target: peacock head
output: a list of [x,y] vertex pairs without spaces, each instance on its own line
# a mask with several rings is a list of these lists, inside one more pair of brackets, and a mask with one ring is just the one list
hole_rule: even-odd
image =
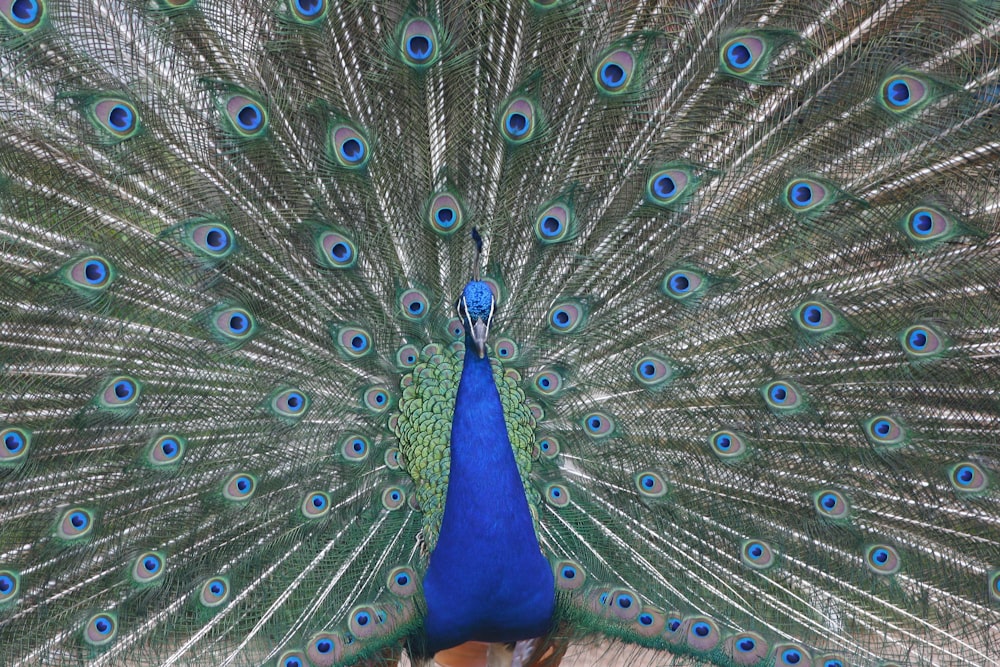
[[487,283],[473,279],[464,288],[462,294],[457,303],[457,310],[465,328],[467,335],[472,341],[480,358],[484,357],[486,350],[486,344],[489,330],[494,312],[495,303],[493,293]]

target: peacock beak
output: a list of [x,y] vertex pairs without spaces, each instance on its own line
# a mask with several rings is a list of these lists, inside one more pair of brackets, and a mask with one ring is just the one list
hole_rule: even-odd
[[481,360],[484,356],[486,351],[486,343],[488,335],[488,327],[487,323],[481,320],[477,320],[472,324],[471,337]]

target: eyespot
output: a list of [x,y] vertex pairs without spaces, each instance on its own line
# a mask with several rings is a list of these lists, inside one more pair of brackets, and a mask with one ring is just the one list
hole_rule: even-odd
[[685,626],[683,620],[677,612],[671,612],[667,614],[664,633],[664,639],[671,644],[679,644],[684,641],[686,634]]
[[567,488],[560,484],[553,483],[546,486],[544,495],[546,502],[555,507],[559,508],[567,506],[570,502],[570,496]]
[[777,414],[787,413],[792,412],[803,406],[804,402],[802,395],[796,386],[789,382],[785,381],[776,381],[767,384],[761,389],[761,393],[769,408]]
[[308,519],[315,519],[323,517],[329,512],[330,506],[330,497],[325,492],[310,492],[304,500],[301,506],[301,511],[304,517]]
[[743,563],[752,568],[760,570],[766,569],[775,564],[775,555],[771,547],[766,543],[760,540],[748,540],[743,542],[741,548],[741,558]]
[[456,317],[453,317],[448,320],[446,327],[448,333],[453,339],[460,340],[464,337],[464,327],[461,320]]
[[955,234],[955,225],[951,218],[937,210],[926,206],[922,206],[911,210],[904,220],[903,228],[909,240],[918,245],[941,241]]
[[570,0],[529,0],[529,3],[536,12],[543,13],[568,3]]
[[176,435],[161,435],[152,440],[148,447],[147,458],[148,462],[154,466],[159,467],[169,466],[178,463],[182,458],[184,454],[186,446],[186,440]]
[[724,429],[715,432],[710,435],[708,439],[709,444],[714,454],[724,461],[730,462],[735,461],[743,457],[747,452],[747,448],[745,440],[743,436],[731,430]]
[[628,89],[635,67],[635,58],[629,50],[619,49],[611,52],[602,59],[593,72],[594,81],[599,91],[605,94],[613,95],[622,93]]
[[370,446],[367,438],[357,434],[352,434],[345,437],[341,442],[340,451],[344,459],[350,462],[359,462],[364,460],[368,457],[370,450]]
[[85,627],[83,636],[85,641],[89,644],[95,646],[103,646],[113,641],[117,633],[117,620],[114,614],[104,612],[93,615],[88,621]]
[[866,564],[871,571],[877,574],[886,575],[893,574],[899,570],[901,563],[897,552],[893,547],[886,545],[871,545],[865,549],[865,560]]
[[719,56],[722,64],[722,71],[736,76],[748,74],[759,67],[765,47],[764,43],[761,39],[748,35],[744,35],[725,42]]
[[525,97],[518,97],[508,103],[501,116],[501,130],[506,141],[513,145],[521,145],[532,139],[536,132],[537,120],[537,112],[534,103]]
[[362,400],[363,406],[378,414],[384,412],[390,407],[392,402],[391,397],[387,390],[381,386],[373,386],[364,391]]
[[977,493],[987,489],[989,482],[989,478],[981,467],[977,464],[970,461],[965,461],[951,467],[949,471],[949,480],[952,486],[957,492],[964,493]]
[[839,656],[826,654],[828,655],[819,656],[815,661],[814,664],[820,667],[847,667],[847,663]]
[[544,370],[535,374],[532,379],[532,387],[539,395],[550,397],[558,395],[563,388],[563,381],[560,375],[554,371],[548,370]]
[[606,610],[616,617],[622,620],[632,620],[639,616],[641,612],[641,605],[635,593],[627,589],[613,589],[604,596],[604,605]]
[[801,213],[814,210],[826,202],[829,194],[825,186],[812,179],[800,178],[792,180],[785,188],[785,202],[793,211]]
[[67,540],[73,540],[82,538],[87,536],[92,532],[94,520],[91,512],[85,508],[77,507],[66,511],[62,516],[57,527],[57,533],[60,538]]
[[894,113],[899,113],[913,110],[917,108],[928,99],[929,87],[925,82],[916,77],[908,75],[900,75],[887,78],[881,85],[881,100],[883,107]]
[[662,478],[656,473],[649,471],[645,471],[639,473],[634,476],[636,487],[641,495],[651,498],[659,498],[666,494],[667,488]]
[[494,351],[497,357],[504,361],[510,361],[516,359],[518,355],[519,349],[517,345],[512,339],[506,338],[498,338],[494,346]]
[[385,508],[390,511],[397,510],[405,504],[406,496],[402,489],[396,486],[390,486],[383,491],[382,496],[382,503]]
[[234,248],[234,234],[230,226],[217,222],[206,223],[202,222],[193,222],[185,225],[183,239],[187,246],[202,256],[217,260],[222,259],[230,255]]
[[586,433],[592,437],[597,438],[602,438],[608,436],[613,432],[615,425],[611,417],[601,412],[594,412],[585,416],[583,420],[583,426]]
[[926,358],[934,356],[944,351],[943,341],[939,334],[931,327],[924,325],[908,327],[900,336],[900,341],[904,352],[912,358]]
[[664,613],[658,609],[646,606],[641,611],[635,618],[632,629],[642,636],[651,638],[655,637],[659,637],[664,630],[666,622],[666,617]]
[[418,579],[416,573],[412,568],[405,566],[401,566],[396,568],[390,572],[387,583],[387,586],[391,592],[401,597],[409,597],[416,593],[418,589]]
[[343,642],[340,637],[329,633],[319,633],[311,638],[306,652],[308,660],[313,667],[330,667],[339,662],[343,655]]
[[31,32],[41,24],[46,14],[46,5],[44,0],[10,0],[0,3],[0,13],[8,24],[15,30],[22,33]]
[[672,379],[673,371],[669,363],[664,359],[656,355],[647,355],[640,358],[633,367],[633,377],[641,384],[648,388],[652,389],[660,387]]
[[367,139],[356,129],[348,125],[340,124],[334,126],[330,132],[330,152],[337,163],[341,166],[348,169],[361,169],[366,165],[370,157],[369,145]]
[[842,520],[849,517],[850,507],[845,497],[839,492],[832,490],[824,490],[813,494],[814,506],[820,516],[830,519],[837,520]]
[[648,179],[646,187],[646,200],[653,205],[662,206],[669,206],[681,203],[684,197],[694,187],[695,183],[691,173],[685,170],[677,168],[670,168],[657,171]]
[[199,595],[199,602],[204,606],[208,608],[215,608],[225,603],[229,597],[230,589],[228,578],[221,576],[216,576],[206,581],[202,586]]
[[547,459],[554,459],[559,453],[560,449],[560,445],[557,439],[551,436],[546,436],[539,439],[537,445],[541,456]]
[[442,193],[433,197],[428,205],[427,220],[431,228],[436,232],[443,235],[451,235],[462,227],[464,220],[464,210],[457,197],[449,193]]
[[288,651],[281,654],[276,664],[280,667],[306,667],[306,659],[305,654],[299,651]]
[[436,33],[433,26],[427,21],[423,19],[411,19],[402,30],[402,38],[400,44],[400,50],[404,62],[415,69],[421,70],[429,66],[437,60],[439,51]]
[[87,256],[65,267],[63,273],[73,286],[90,293],[102,291],[108,287],[115,278],[115,273],[111,266],[104,258],[97,256]]
[[811,664],[811,654],[803,647],[793,644],[781,644],[774,647],[775,663],[775,667],[809,667]]
[[760,635],[750,632],[742,632],[727,639],[725,646],[725,652],[733,661],[735,665],[744,666],[756,665],[762,662],[769,652],[769,645]]
[[395,447],[391,447],[386,450],[383,459],[387,467],[392,470],[398,470],[401,466],[399,449]]
[[406,369],[411,369],[415,367],[420,357],[418,349],[413,345],[408,344],[401,347],[396,353],[396,362],[399,367]]
[[353,267],[357,260],[357,252],[353,241],[345,235],[330,231],[323,231],[318,234],[316,247],[318,258],[321,264],[329,268],[342,269]]
[[0,429],[0,466],[11,465],[23,461],[31,447],[32,435],[30,431],[22,428],[10,426]]
[[567,204],[557,202],[549,205],[535,218],[534,231],[536,238],[543,244],[552,244],[570,240],[573,234],[574,218],[572,210]]
[[559,333],[571,333],[582,327],[586,320],[586,312],[582,304],[576,301],[566,301],[557,304],[549,310],[547,318],[550,330]]
[[165,559],[162,553],[153,551],[149,551],[140,555],[133,563],[131,570],[131,577],[136,583],[143,584],[147,584],[152,583],[162,578],[165,571]]
[[399,304],[402,315],[405,319],[416,322],[423,321],[427,316],[429,309],[427,296],[421,291],[417,289],[408,289],[401,294],[399,298]]
[[864,422],[863,426],[865,435],[871,444],[878,446],[892,446],[904,444],[906,440],[906,432],[896,419],[886,415],[878,415]]
[[139,126],[139,117],[134,107],[128,102],[119,98],[106,98],[95,102],[92,107],[92,113],[98,127],[107,132],[116,141],[122,141],[130,138],[137,133]]
[[224,106],[224,116],[229,126],[237,135],[248,138],[262,137],[267,128],[268,118],[266,110],[260,102],[245,95],[234,94],[227,99]]
[[221,336],[221,340],[235,344],[244,342],[252,337],[257,331],[256,321],[248,310],[238,307],[223,307],[215,312],[211,320],[215,332]]
[[0,570],[0,608],[16,599],[19,595],[20,591],[20,574],[11,570]]
[[377,610],[370,606],[365,605],[356,608],[350,612],[348,626],[351,633],[358,639],[364,639],[373,635],[378,631],[378,627],[384,623],[384,612],[380,614]]
[[556,587],[561,590],[577,590],[583,586],[586,580],[586,574],[582,567],[576,562],[567,560],[556,562],[554,566],[554,571],[556,582]]
[[706,652],[712,650],[719,642],[721,638],[717,625],[711,619],[702,616],[690,619],[690,623],[686,639],[688,645],[695,650],[701,652]]
[[289,0],[289,6],[293,18],[299,22],[306,24],[314,24],[323,18],[327,12],[327,4],[326,0]]
[[310,406],[310,401],[307,395],[297,389],[286,389],[279,392],[271,399],[270,404],[271,411],[277,416],[288,419],[297,419],[302,417],[308,410]]
[[678,301],[683,301],[691,299],[694,295],[699,294],[702,290],[705,284],[703,276],[696,272],[689,270],[673,270],[666,274],[662,282],[661,289],[665,295]]
[[339,350],[343,356],[349,359],[356,359],[364,357],[371,352],[373,348],[371,335],[363,328],[352,326],[345,326],[337,330],[335,334],[335,339],[338,345]]
[[107,408],[116,409],[126,408],[135,404],[141,393],[140,385],[132,378],[128,376],[117,376],[109,381],[99,396],[99,401],[102,406]]
[[1000,570],[992,572],[989,576],[989,592],[994,602],[1000,602]]
[[256,489],[257,481],[255,477],[246,473],[238,473],[229,478],[226,482],[223,488],[223,494],[226,499],[236,502],[243,502],[249,500],[253,495]]
[[820,333],[827,332],[834,328],[837,323],[837,315],[829,308],[818,301],[807,301],[796,308],[793,315],[795,323],[800,329],[809,333]]

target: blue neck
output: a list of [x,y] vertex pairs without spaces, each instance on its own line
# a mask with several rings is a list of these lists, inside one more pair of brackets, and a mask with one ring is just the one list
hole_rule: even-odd
[[554,579],[549,561],[540,552],[523,486],[506,429],[502,407],[488,356],[480,359],[468,338],[452,423],[450,472],[441,530],[422,583],[428,611],[425,626],[428,653],[469,641],[512,641],[546,634],[554,607]]

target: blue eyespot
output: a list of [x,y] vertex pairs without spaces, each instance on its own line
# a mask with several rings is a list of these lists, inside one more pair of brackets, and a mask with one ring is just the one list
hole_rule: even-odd
[[387,585],[391,592],[401,597],[407,597],[411,596],[417,592],[419,580],[414,570],[407,566],[402,566],[393,569],[389,575]]
[[0,462],[0,466],[19,464],[25,457],[30,449],[32,436],[31,432],[25,429],[12,426],[0,428]]
[[132,565],[131,574],[133,580],[139,584],[150,584],[160,579],[163,575],[165,571],[165,560],[162,553],[150,551],[142,554],[136,558]]
[[930,83],[912,75],[896,75],[884,80],[881,88],[880,99],[883,107],[893,113],[899,113],[916,109],[929,99]]
[[849,516],[850,508],[846,498],[839,492],[832,490],[824,490],[814,494],[814,506],[820,516],[831,519],[840,520],[847,518]]
[[240,473],[230,477],[223,486],[223,496],[230,501],[239,502],[244,502],[250,499],[253,495],[256,489],[257,480],[254,476],[244,473]]
[[637,488],[641,495],[650,498],[659,498],[666,494],[667,490],[666,484],[660,475],[654,472],[646,471],[635,475],[634,480]]
[[586,320],[586,311],[581,303],[576,301],[568,301],[555,304],[548,314],[548,321],[550,330],[556,333],[564,334],[573,332],[580,328]]
[[594,80],[599,92],[606,95],[613,95],[620,94],[628,89],[635,67],[635,56],[627,49],[617,49],[604,56],[597,66],[594,72]]
[[357,260],[357,253],[356,248],[352,240],[344,234],[337,232],[325,230],[320,230],[316,238],[316,257],[323,266],[334,269],[346,269],[354,266]]
[[893,547],[886,545],[872,545],[867,548],[865,555],[866,564],[872,572],[882,575],[890,575],[895,573],[901,568],[901,561],[897,551]]
[[567,488],[560,484],[550,484],[545,487],[545,499],[549,504],[558,508],[565,507],[571,502],[569,492]]
[[15,0],[7,6],[3,12],[3,16],[9,21],[14,28],[26,32],[36,27],[40,24],[44,9],[44,6],[37,0]]
[[419,71],[427,68],[438,59],[438,38],[434,28],[426,19],[411,19],[402,30],[401,45],[401,54],[404,62],[410,67]]
[[0,609],[13,601],[19,596],[20,590],[20,574],[12,570],[0,570]]
[[602,438],[610,434],[613,430],[615,425],[611,417],[604,413],[600,412],[594,412],[584,417],[583,423],[586,433],[592,437],[597,438]]
[[673,375],[673,370],[669,362],[665,359],[657,355],[647,355],[640,358],[633,367],[633,376],[637,381],[648,389],[655,390],[661,387],[671,380]]
[[102,646],[111,642],[114,638],[117,632],[117,620],[114,615],[107,613],[101,613],[91,617],[87,623],[84,630],[84,640],[88,643],[95,646]]
[[360,131],[347,124],[339,124],[330,129],[328,149],[334,160],[342,167],[355,170],[363,168],[367,163],[370,157],[369,145],[367,140]]
[[535,134],[537,122],[537,112],[535,104],[529,99],[519,96],[508,103],[502,115],[501,127],[504,137],[509,144],[520,145],[530,140]]
[[289,4],[293,17],[300,22],[308,24],[317,22],[326,14],[327,8],[326,0],[289,0]]

